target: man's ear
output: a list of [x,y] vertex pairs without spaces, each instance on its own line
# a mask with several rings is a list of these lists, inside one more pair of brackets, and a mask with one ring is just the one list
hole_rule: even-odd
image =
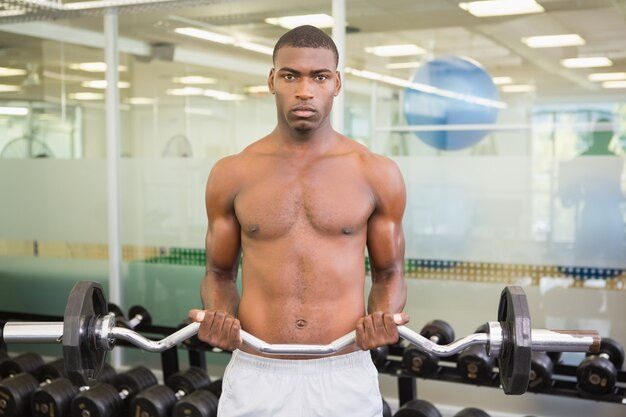
[[271,68],[268,78],[268,87],[271,94],[275,94],[274,83],[274,76],[275,68]]
[[340,93],[342,85],[341,76],[340,72],[338,71],[336,71],[336,76],[335,81],[336,79],[334,94],[335,97]]

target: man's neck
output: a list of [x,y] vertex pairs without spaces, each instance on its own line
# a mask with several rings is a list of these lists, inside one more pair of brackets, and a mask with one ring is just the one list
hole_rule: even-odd
[[338,133],[334,130],[330,124],[321,126],[318,129],[306,131],[298,131],[288,126],[282,126],[279,124],[275,129],[273,135],[275,145],[280,152],[292,153],[298,155],[320,155],[324,153],[336,143],[339,137]]

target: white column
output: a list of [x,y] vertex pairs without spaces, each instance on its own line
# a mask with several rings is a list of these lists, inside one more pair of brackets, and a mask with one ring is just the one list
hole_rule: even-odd
[[104,17],[104,24],[106,41],[105,46],[106,76],[107,85],[106,92],[106,129],[107,151],[107,181],[108,224],[109,262],[109,288],[108,301],[122,305],[121,286],[121,260],[120,217],[119,163],[120,153],[120,125],[118,77],[118,47],[117,43],[118,33],[118,17],[116,9],[108,9]]
[[[106,129],[107,151],[107,179],[108,229],[109,267],[109,289],[108,300],[122,307],[121,278],[120,199],[119,163],[120,155],[120,125],[118,77],[118,17],[116,9],[108,9],[104,17],[105,45],[106,79],[107,83],[106,94]],[[121,352],[114,349],[111,353],[112,366],[118,368],[121,364]]]
[[344,100],[346,88],[346,75],[344,71],[345,65],[345,45],[346,23],[346,9],[345,0],[332,0],[332,13],[334,20],[332,32],[332,37],[337,47],[339,55],[339,61],[338,70],[342,76],[343,86],[342,90],[338,96],[334,100],[332,115],[332,124],[335,130],[341,133],[344,133]]

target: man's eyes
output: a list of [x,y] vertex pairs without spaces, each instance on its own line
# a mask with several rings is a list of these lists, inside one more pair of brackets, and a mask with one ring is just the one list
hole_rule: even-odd
[[[314,76],[313,75],[313,79],[317,81],[323,81],[328,79],[328,75],[322,74],[318,74]],[[295,80],[296,78],[297,77],[293,74],[283,74],[282,77],[283,78],[287,80]]]

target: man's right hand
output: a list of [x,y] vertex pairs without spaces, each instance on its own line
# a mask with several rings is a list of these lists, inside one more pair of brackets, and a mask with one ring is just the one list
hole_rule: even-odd
[[239,320],[226,312],[219,310],[204,310],[192,309],[189,313],[189,317],[192,321],[201,323],[198,333],[198,338],[213,347],[228,351],[233,351],[241,346],[242,340],[240,333],[241,328]]

